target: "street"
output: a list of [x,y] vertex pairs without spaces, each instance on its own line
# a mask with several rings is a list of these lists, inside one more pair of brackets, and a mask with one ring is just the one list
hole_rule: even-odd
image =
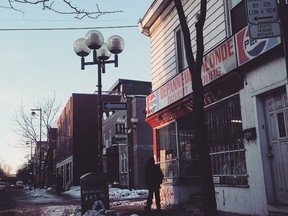
[[38,197],[32,197],[30,193],[28,193],[28,189],[10,189],[0,193],[0,216],[9,216],[14,215],[12,216],[27,215],[31,216],[52,215],[47,213],[48,206],[49,207],[49,211],[53,210],[53,206],[57,206],[57,208],[55,207],[55,215],[59,210],[59,206],[62,206],[61,213],[60,215],[67,215],[71,215],[76,208],[80,207],[80,199],[76,199],[68,196],[64,194],[62,195],[56,195],[56,191],[52,190],[51,189],[44,200],[43,197],[36,198]]
[[[53,189],[36,189],[31,191],[28,189],[10,189],[0,193],[0,216],[70,216],[81,215],[81,201],[79,191],[79,189],[74,190],[57,195],[56,191]],[[144,210],[146,199],[142,189],[133,191],[118,189],[110,189],[110,209],[115,211],[118,216],[129,216],[135,214],[139,216],[149,216],[153,215],[172,216],[176,215],[181,216],[196,216],[203,215],[194,211],[186,212],[173,209],[168,209],[164,207],[160,213],[156,211],[154,206],[150,212]]]

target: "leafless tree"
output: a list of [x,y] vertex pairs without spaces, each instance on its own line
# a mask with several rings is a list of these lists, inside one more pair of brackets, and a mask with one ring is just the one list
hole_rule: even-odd
[[17,11],[21,13],[25,13],[24,12],[19,5],[28,4],[32,6],[41,6],[42,10],[49,10],[59,14],[68,15],[72,15],[77,19],[81,19],[85,18],[96,19],[100,16],[107,14],[119,13],[124,12],[119,10],[111,11],[102,11],[97,3],[96,5],[95,3],[95,9],[89,9],[89,11],[79,7],[73,0],[57,0],[59,1],[50,0],[2,0],[2,3],[0,3],[0,9],[11,9],[15,11]]
[[2,178],[6,176],[9,176],[10,175],[12,171],[12,167],[10,165],[6,164],[5,163],[4,161],[0,159],[0,181],[1,179]]
[[197,21],[195,25],[196,31],[196,43],[197,51],[196,60],[195,60],[192,49],[191,42],[190,31],[186,19],[185,14],[183,9],[182,0],[174,0],[175,7],[176,7],[180,22],[183,34],[186,56],[187,61],[190,72],[192,79],[193,99],[193,119],[191,119],[191,124],[195,125],[195,141],[199,151],[199,162],[201,167],[199,175],[203,200],[203,212],[205,216],[217,215],[217,209],[215,197],[215,191],[213,182],[212,173],[211,163],[209,155],[209,149],[207,139],[205,122],[204,107],[204,89],[201,77],[201,70],[203,62],[204,47],[203,30],[206,18],[207,4],[207,0],[201,0],[200,5],[200,12],[197,16]]
[[12,172],[12,167],[10,165],[3,163],[1,167],[2,169],[5,174],[6,175],[10,175]]
[[[22,146],[25,144],[26,146],[26,140],[30,140],[36,143],[40,134],[40,124],[39,122],[40,120],[38,115],[38,121],[36,121],[35,116],[31,116],[31,108],[27,111],[22,103],[19,108],[12,116],[14,122],[16,123],[15,128],[13,131],[22,138],[24,142],[18,144]],[[42,115],[41,122],[43,126],[42,133],[42,137],[47,137],[47,129],[50,127],[57,127],[57,119],[61,105],[56,102],[56,98],[55,93],[53,96],[42,100],[37,101],[33,108],[40,109],[42,110]]]

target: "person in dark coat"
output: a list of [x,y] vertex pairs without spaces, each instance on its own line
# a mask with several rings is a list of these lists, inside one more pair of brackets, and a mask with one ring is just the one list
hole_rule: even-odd
[[146,205],[145,210],[151,210],[152,201],[153,197],[153,194],[155,194],[155,197],[157,209],[158,210],[160,211],[161,207],[160,200],[160,186],[162,182],[163,178],[163,174],[159,166],[160,165],[156,165],[153,157],[149,157],[147,163],[145,170],[145,178],[147,187],[149,192]]
[[59,172],[56,177],[56,188],[57,194],[61,194],[61,193],[63,190],[63,178],[61,174]]

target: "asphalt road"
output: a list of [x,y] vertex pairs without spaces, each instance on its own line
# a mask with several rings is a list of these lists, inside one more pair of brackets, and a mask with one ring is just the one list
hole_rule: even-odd
[[[37,200],[27,193],[27,189],[9,189],[4,192],[0,191],[0,216],[21,216],[25,215],[30,216],[39,216],[43,215],[43,209],[48,206],[58,205],[69,206],[75,206],[80,205],[80,200],[76,199],[72,199],[71,197],[63,195],[56,195],[56,192],[53,191],[49,192],[56,196],[52,199],[48,199],[45,201],[42,199]],[[67,215],[70,215],[72,212],[67,211]]]

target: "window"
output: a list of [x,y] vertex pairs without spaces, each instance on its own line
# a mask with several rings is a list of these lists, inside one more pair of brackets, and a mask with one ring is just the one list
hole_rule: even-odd
[[186,117],[179,120],[179,122],[174,122],[168,125],[157,130],[157,136],[159,147],[158,153],[159,157],[159,163],[164,175],[164,182],[174,184],[192,184],[198,181],[198,153],[196,148],[195,143],[193,143],[194,132],[191,128],[191,118],[186,116]]
[[[198,159],[198,151],[196,145],[194,141],[194,131],[190,129],[179,129],[179,147],[180,145],[179,152],[179,182],[182,184],[190,184],[197,183],[199,179],[199,175],[198,170],[199,166]],[[189,120],[190,119],[186,117],[186,119],[188,119]]]
[[179,27],[176,31],[175,35],[176,39],[176,47],[177,65],[178,73],[180,73],[184,71],[188,66],[186,58],[184,43],[183,34],[181,29]]
[[122,174],[125,173],[129,172],[128,171],[128,159],[127,155],[128,155],[127,151],[127,147],[125,146],[121,146],[119,147],[120,157],[120,170]]
[[231,8],[234,8],[237,4],[241,2],[241,0],[230,0],[231,2]]
[[[247,186],[247,175],[245,151],[243,140],[243,136],[242,121],[240,107],[240,100],[238,95],[227,99],[205,109],[205,118],[207,129],[207,138],[208,144],[211,148],[210,153],[212,166],[213,180],[216,185],[243,186]],[[172,123],[166,125],[156,131],[159,157],[157,161],[159,163],[164,175],[164,183],[179,185],[188,185],[199,184],[199,170],[201,166],[198,161],[198,150],[194,142],[194,130],[192,120],[192,114],[183,117]],[[280,114],[278,119],[282,119]]]
[[232,33],[233,35],[239,31],[247,25],[247,21],[246,14],[245,4],[243,0],[242,1],[238,0],[232,0],[231,3],[232,8],[230,12],[231,14],[232,29]]
[[173,123],[170,124],[157,130],[157,137],[159,146],[158,153],[159,156],[158,161],[162,170],[164,177],[164,181],[168,183],[176,183],[176,178],[178,175],[177,149],[176,143],[177,143],[176,129],[176,125],[174,121]]
[[206,114],[207,134],[208,143],[211,147],[211,157],[213,178],[215,184],[236,185],[247,185],[247,174],[245,152],[243,140],[243,134],[239,96],[239,95],[217,104],[205,110]]

